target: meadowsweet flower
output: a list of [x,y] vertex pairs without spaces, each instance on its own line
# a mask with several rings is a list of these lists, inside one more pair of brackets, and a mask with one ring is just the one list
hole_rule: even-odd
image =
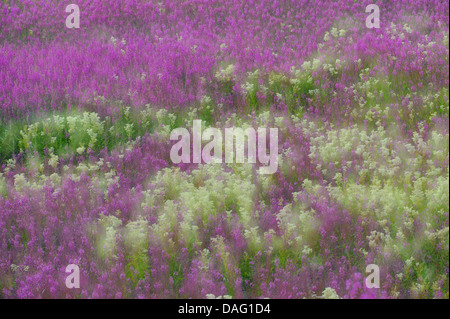
[[326,287],[322,293],[322,298],[325,299],[339,299],[339,297],[335,290],[333,288],[327,287],[327,289]]

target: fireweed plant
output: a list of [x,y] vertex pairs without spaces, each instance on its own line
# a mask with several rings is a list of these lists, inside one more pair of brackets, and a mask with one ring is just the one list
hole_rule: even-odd
[[[222,296],[237,298],[449,298],[449,2],[434,0],[389,1],[317,0],[204,1],[76,0],[81,12],[80,29],[65,28],[67,3],[54,0],[0,0],[0,298],[212,298]],[[261,163],[173,163],[169,155],[175,142],[169,138],[175,128],[191,128],[194,120],[201,120],[202,128],[278,128],[278,167],[274,174],[258,174]],[[68,289],[65,284],[67,264],[80,266],[80,289]],[[380,28],[367,28],[365,7],[373,2],[380,7]],[[365,285],[367,264],[380,266],[380,288],[369,288]]]

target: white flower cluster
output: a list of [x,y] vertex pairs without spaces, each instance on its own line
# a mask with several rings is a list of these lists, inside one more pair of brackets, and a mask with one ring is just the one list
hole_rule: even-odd
[[[242,223],[249,232],[247,236],[249,241],[257,245],[260,240],[258,232],[254,227],[251,215],[254,205],[255,186],[251,181],[252,171],[250,165],[235,168],[235,172],[227,172],[219,165],[199,165],[199,168],[188,175],[175,168],[164,169],[157,174],[152,183],[156,188],[144,192],[145,198],[141,205],[143,209],[147,207],[160,207],[158,214],[158,221],[151,226],[153,232],[163,241],[168,241],[168,234],[175,229],[178,229],[181,240],[193,244],[198,242],[198,227],[194,224],[198,217],[206,222],[211,214],[215,214],[224,207],[231,213],[233,206]],[[181,210],[183,212],[181,221],[177,218]]]
[[322,298],[325,299],[340,299],[337,293],[333,288],[327,287],[327,289],[326,287],[322,293]]
[[216,71],[215,77],[220,81],[224,81],[225,82],[233,80],[235,71],[235,67],[234,64],[230,64],[225,68],[220,69],[217,73]]

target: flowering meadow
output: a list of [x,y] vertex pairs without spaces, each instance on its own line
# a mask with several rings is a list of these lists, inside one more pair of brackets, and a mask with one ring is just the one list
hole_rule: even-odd
[[[0,298],[449,298],[449,2],[440,0],[357,1],[351,0],[160,0],[73,0],[80,8],[80,28],[66,28],[66,6],[73,2],[54,0],[0,0]],[[278,170],[273,174],[258,174],[259,163],[172,163],[170,132],[179,127],[191,129],[194,120],[201,120],[203,127],[262,127],[278,129]],[[380,7],[380,28],[367,28],[365,7],[373,3]],[[72,263],[80,268],[80,288],[66,287],[66,267]],[[367,287],[367,265],[379,266],[379,288]]]

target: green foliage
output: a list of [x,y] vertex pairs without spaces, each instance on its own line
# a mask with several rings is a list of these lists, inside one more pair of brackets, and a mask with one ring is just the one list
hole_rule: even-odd
[[139,281],[144,279],[150,272],[150,263],[148,253],[139,252],[131,255],[128,258],[129,263],[126,265],[125,270],[126,270],[125,274],[128,279],[129,277],[135,286]]
[[[25,155],[36,152],[42,156],[49,151],[58,156],[68,156],[72,154],[82,155],[89,149],[97,152],[105,148],[111,150],[120,145],[148,133],[153,133],[157,128],[156,110],[149,107],[141,111],[132,111],[128,108],[121,108],[115,116],[102,119],[95,112],[75,112],[56,114],[50,114],[46,117],[28,123],[24,121],[12,121],[0,124],[0,160],[3,164],[15,154],[21,152]],[[162,125],[170,122],[168,129],[172,129],[176,126],[181,124],[181,118],[174,116],[171,121],[170,114],[166,114],[161,119]]]
[[4,163],[7,160],[11,158],[12,154],[17,154],[19,151],[19,142],[21,137],[20,132],[25,124],[21,121],[11,121],[8,123],[4,123],[0,122],[0,163]]

